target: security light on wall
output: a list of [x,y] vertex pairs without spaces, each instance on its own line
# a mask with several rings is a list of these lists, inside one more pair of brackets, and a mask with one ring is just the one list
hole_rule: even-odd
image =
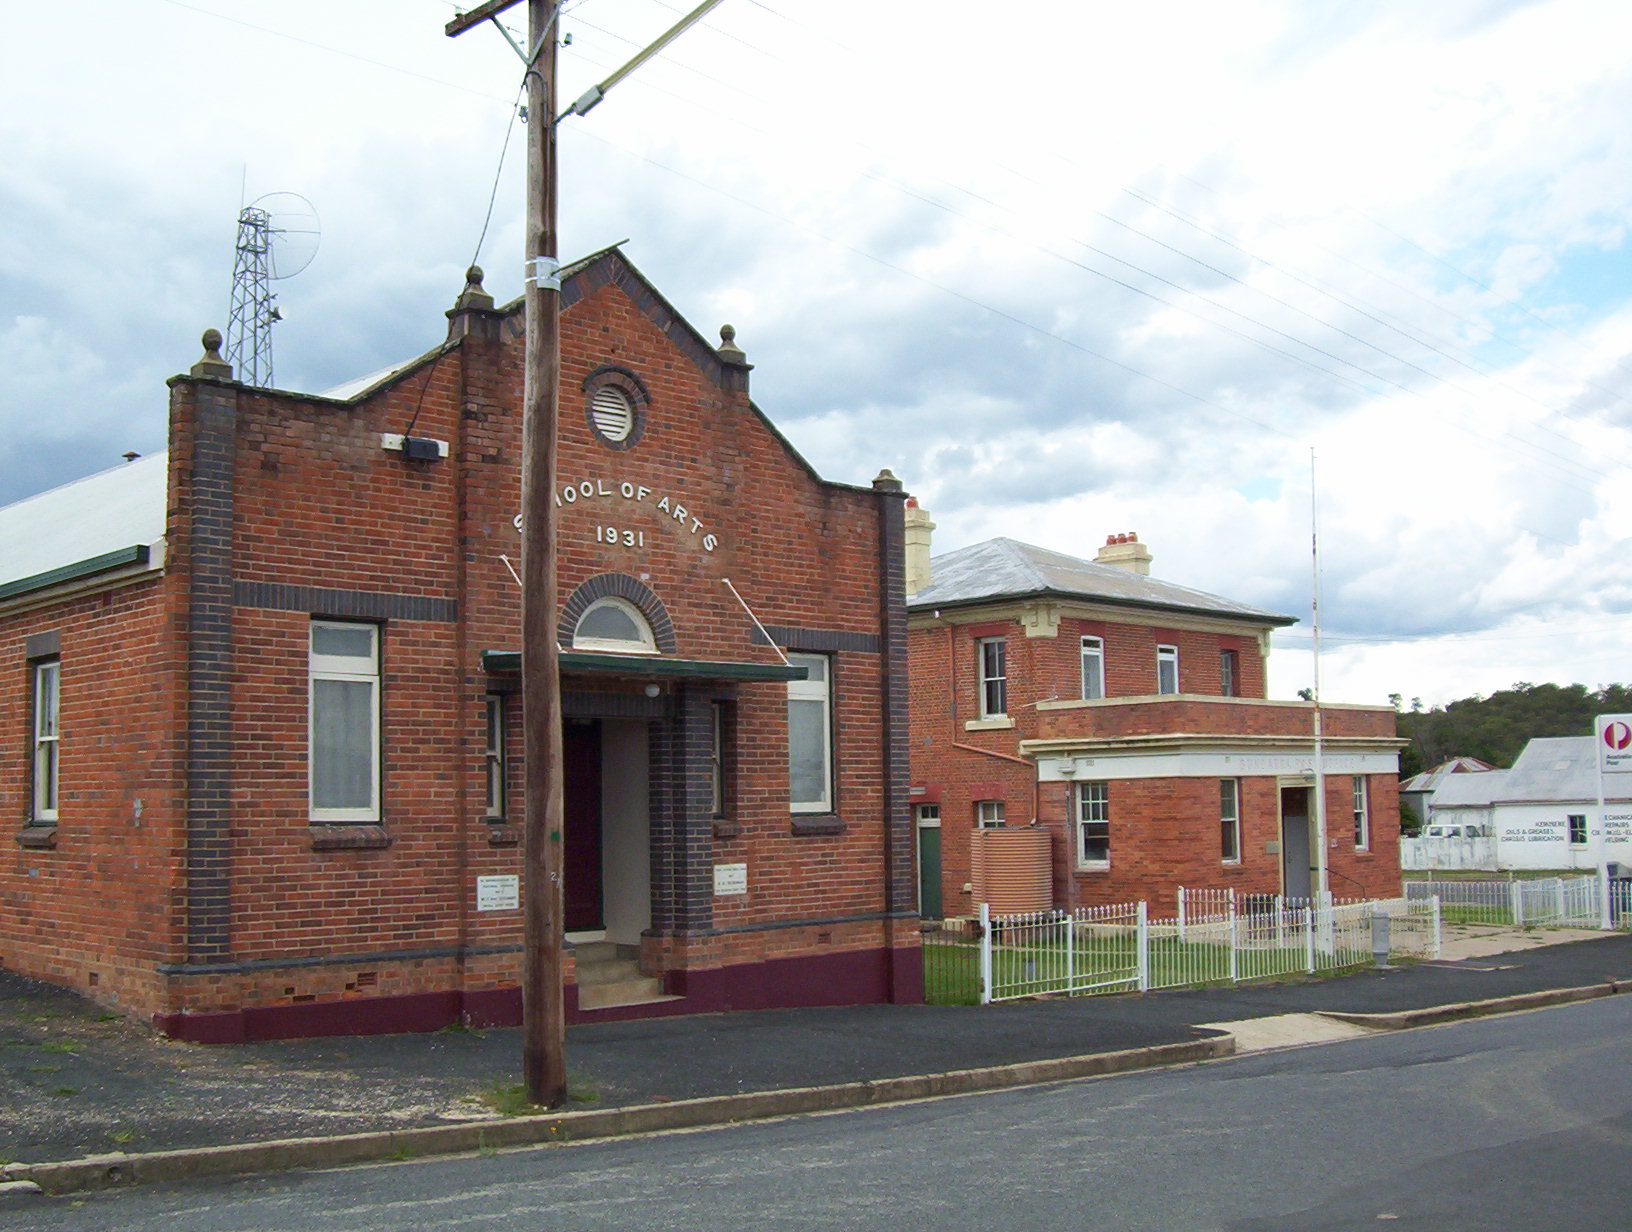
[[435,438],[419,437],[394,433],[381,433],[381,447],[386,450],[401,452],[407,459],[417,461],[434,461],[449,457],[451,452],[449,442]]

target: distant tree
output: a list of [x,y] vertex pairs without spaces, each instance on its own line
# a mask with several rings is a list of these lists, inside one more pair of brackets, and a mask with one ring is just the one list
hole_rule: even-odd
[[1397,734],[1412,742],[1401,758],[1401,774],[1416,773],[1456,756],[1473,756],[1500,768],[1510,766],[1531,738],[1591,735],[1594,716],[1599,713],[1632,711],[1632,687],[1615,684],[1589,691],[1583,684],[1520,683],[1485,697],[1476,695],[1422,711],[1414,698],[1412,712],[1397,716]]
[[1408,837],[1414,837],[1419,834],[1422,826],[1422,819],[1412,803],[1402,799],[1400,803],[1400,814],[1401,834]]

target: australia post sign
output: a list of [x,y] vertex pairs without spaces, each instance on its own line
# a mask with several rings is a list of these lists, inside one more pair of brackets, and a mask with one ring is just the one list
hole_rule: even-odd
[[1602,776],[1627,775],[1632,776],[1632,714],[1596,715],[1595,728],[1598,770]]

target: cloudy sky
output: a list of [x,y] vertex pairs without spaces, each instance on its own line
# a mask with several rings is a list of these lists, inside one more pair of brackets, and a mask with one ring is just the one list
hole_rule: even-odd
[[[1162,577],[1305,618],[1275,642],[1272,694],[1309,685],[1311,454],[1317,482],[1322,573],[1322,695],[1333,701],[1432,703],[1525,681],[1632,681],[1632,253],[1627,233],[1632,200],[1632,10],[1621,0],[1379,0],[1364,4],[1283,0],[1038,0],[1005,13],[963,0],[731,0],[561,133],[563,256],[617,242],[705,335],[729,319],[754,364],[754,398],[825,476],[863,484],[888,465],[937,518],[937,551],[1001,534],[1088,557],[1110,531],[1139,531]],[[511,129],[521,64],[491,26],[448,40],[444,0],[75,0],[10,7],[0,58],[0,504],[164,445],[167,377],[195,361],[202,328],[227,325],[236,211],[267,192],[301,193],[321,215],[322,243],[306,271],[278,285],[277,385],[317,391],[434,346],[498,190],[480,261],[501,301],[520,293],[523,136]],[[568,0],[562,95],[572,98],[670,25],[691,0]]]

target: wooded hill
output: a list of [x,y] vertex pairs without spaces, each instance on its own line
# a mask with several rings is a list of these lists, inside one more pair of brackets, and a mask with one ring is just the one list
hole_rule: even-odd
[[[1510,766],[1531,738],[1592,735],[1595,714],[1632,712],[1632,687],[1616,684],[1589,691],[1586,686],[1520,683],[1486,697],[1476,695],[1423,711],[1419,700],[1398,715],[1398,734],[1412,741],[1401,753],[1400,770],[1403,779],[1457,755],[1476,757],[1502,769]],[[1390,695],[1399,710],[1400,695]]]

